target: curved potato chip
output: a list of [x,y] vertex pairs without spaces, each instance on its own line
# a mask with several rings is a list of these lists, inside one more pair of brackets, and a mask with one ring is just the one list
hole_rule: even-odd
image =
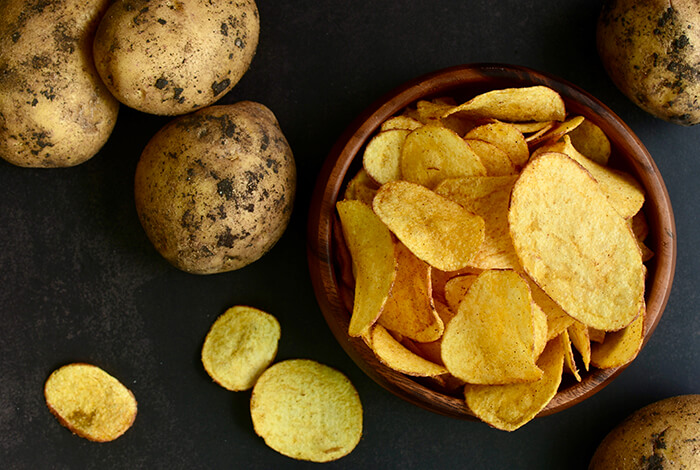
[[512,122],[511,124],[513,125],[524,134],[538,133],[542,131],[547,132],[545,131],[554,126],[555,121],[532,121],[530,122]]
[[573,146],[581,153],[593,161],[603,166],[607,165],[611,152],[611,145],[609,139],[601,129],[590,120],[584,120],[578,127],[569,133]]
[[474,118],[491,118],[506,121],[516,122],[529,121],[563,121],[565,117],[565,105],[563,100],[557,92],[545,86],[531,86],[533,87],[511,88],[493,90],[479,95],[447,112],[444,117],[458,113]]
[[500,384],[532,381],[541,378],[543,372],[535,365],[534,350],[534,332],[531,296],[527,285],[520,275],[510,270],[488,270],[480,274],[471,286],[459,307],[457,314],[446,326],[442,341],[442,359],[449,372],[456,377],[473,384]]
[[466,384],[465,389],[465,398],[467,406],[479,419],[500,430],[513,431],[519,428],[534,418],[551,400],[556,394],[561,382],[564,359],[564,351],[561,341],[556,340],[549,342],[537,361],[537,365],[543,370],[543,377],[539,380],[532,382],[502,385],[476,385]]
[[580,353],[585,370],[589,371],[591,350],[589,331],[588,327],[579,322],[575,321],[567,330],[571,341],[576,350]]
[[420,185],[402,181],[394,181],[382,186],[375,197],[373,203],[374,211],[382,221],[412,253],[432,266],[444,271],[453,271],[466,267],[477,252],[484,238],[484,222],[482,218],[468,211],[458,204],[443,197]]
[[546,153],[532,160],[523,171],[513,189],[508,219],[514,247],[526,272],[565,312],[588,326],[611,331],[623,328],[636,317],[644,299],[644,273],[641,255],[634,236],[625,221],[612,207],[594,179],[577,163],[562,153]]
[[467,138],[465,141],[476,155],[477,155],[486,169],[487,176],[499,176],[516,174],[517,170],[506,152],[496,145],[492,143],[477,139]]
[[363,167],[348,183],[343,196],[345,200],[359,200],[370,206],[375,195],[378,189],[378,186],[367,174]]
[[451,311],[457,312],[459,308],[459,305],[465,296],[469,288],[477,277],[477,274],[465,274],[450,278],[445,284],[444,291],[445,289],[445,298],[447,302],[447,305]]
[[373,137],[367,145],[363,154],[363,166],[368,176],[381,185],[388,182],[401,179],[400,161],[404,142],[407,136],[411,131],[403,129],[393,129],[378,133]]
[[644,212],[639,211],[631,218],[627,220],[634,234],[638,241],[644,241],[647,237],[649,233],[649,226]]
[[562,343],[564,350],[564,355],[566,370],[573,375],[575,379],[579,382],[581,382],[581,377],[577,368],[574,355],[570,338],[567,330],[563,331],[559,337]]
[[416,354],[405,347],[395,339],[392,336],[385,328],[380,325],[375,325],[371,331],[371,335],[370,346],[379,360],[388,367],[399,372],[412,376],[431,377],[448,373],[444,366],[432,362]]
[[[473,139],[482,140],[493,144],[505,151],[517,171],[526,164],[530,156],[528,145],[522,133],[516,127],[509,123],[498,121],[492,121],[490,123],[478,126],[471,130],[465,135],[465,139]],[[457,176],[468,176],[466,175],[454,175]]]
[[408,182],[417,183],[427,187],[432,188],[445,178],[473,175],[486,175],[486,170],[479,158],[459,135],[450,129],[433,125],[426,125],[411,132],[405,139],[401,156],[400,169],[403,179]]
[[427,342],[434,341],[441,337],[444,329],[443,322],[434,308],[432,293],[432,285],[430,275],[431,269],[429,265],[415,256],[401,243],[396,243],[396,252],[397,274],[390,294],[378,319],[378,323],[391,331],[420,342]]
[[555,141],[577,128],[585,119],[583,116],[575,116],[565,121],[557,124],[543,133],[536,136],[532,136],[526,140],[531,148],[545,141]]
[[591,352],[591,364],[596,367],[603,369],[619,367],[629,363],[636,357],[641,349],[643,343],[644,319],[646,315],[646,308],[643,306],[638,316],[630,325],[619,331],[606,333],[604,340],[599,344],[593,344]]
[[422,123],[416,119],[406,116],[400,116],[402,115],[392,117],[383,122],[380,127],[380,131],[385,131],[395,129],[400,129],[413,130],[417,128],[422,126]]
[[533,299],[532,305],[533,327],[533,337],[534,357],[538,358],[546,347],[548,340],[548,332],[547,317],[545,313],[537,303],[536,304]]
[[572,324],[576,321],[565,312],[526,274],[522,273],[528,283],[534,303],[545,313],[547,324],[547,342],[558,336]]
[[348,332],[350,336],[360,336],[366,333],[379,316],[389,294],[396,275],[396,265],[394,253],[394,244],[390,232],[374,213],[370,207],[359,201],[341,201],[336,204],[345,240],[352,259],[356,279],[353,309]]

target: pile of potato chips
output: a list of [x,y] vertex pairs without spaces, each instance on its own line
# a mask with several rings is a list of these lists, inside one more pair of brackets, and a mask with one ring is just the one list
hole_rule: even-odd
[[581,382],[579,369],[619,367],[633,360],[642,346],[644,325],[645,262],[653,255],[643,242],[649,230],[643,213],[644,191],[632,175],[607,167],[612,145],[598,126],[581,116],[568,116],[561,95],[546,86],[491,90],[459,105],[449,98],[423,100],[384,122],[363,151],[363,168],[351,179],[337,208],[343,236],[336,232],[341,283],[354,292],[354,299],[345,299],[352,311],[348,335],[362,338],[383,364],[409,376],[426,377],[441,392],[462,395],[473,414],[497,429],[516,430],[537,415],[557,393],[565,372]]

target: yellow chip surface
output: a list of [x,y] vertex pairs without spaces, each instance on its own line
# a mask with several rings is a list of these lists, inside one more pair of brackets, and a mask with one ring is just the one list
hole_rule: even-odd
[[492,143],[477,139],[469,138],[464,140],[479,158],[486,169],[487,176],[495,176],[512,175],[517,173],[516,167],[508,156],[505,150]]
[[387,182],[401,179],[400,161],[404,142],[410,131],[403,129],[394,129],[381,132],[373,137],[367,145],[363,155],[363,166],[369,177],[374,181],[381,185]]
[[572,130],[569,134],[573,146],[581,153],[593,161],[603,166],[607,165],[611,152],[611,145],[609,139],[601,129],[590,120],[584,120],[576,129]]
[[629,325],[623,329],[612,333],[606,333],[604,340],[599,344],[593,344],[591,352],[591,364],[599,368],[603,369],[619,367],[629,363],[635,358],[641,349],[643,341],[644,321],[646,310],[644,306],[636,319]]
[[315,462],[326,462],[339,459],[352,451],[361,439],[363,424],[362,407],[358,393],[347,377],[335,369],[311,360],[293,359],[274,364],[262,374],[253,389],[250,404],[251,416],[255,432],[274,450],[291,458]]
[[526,141],[522,133],[513,124],[498,121],[494,121],[474,128],[467,133],[465,137],[468,140],[473,139],[482,140],[493,144],[505,151],[517,171],[523,167],[530,157],[529,149]]
[[388,297],[396,275],[396,264],[394,252],[394,242],[388,229],[375,214],[370,207],[359,201],[340,201],[336,205],[340,218],[344,237],[351,256],[356,278],[353,310],[349,326],[349,336],[360,336],[369,332],[369,328],[379,316]]
[[459,305],[466,295],[469,288],[477,277],[477,274],[463,274],[451,278],[444,284],[445,299],[450,310],[456,312],[458,311]]
[[201,353],[201,360],[206,371],[216,383],[231,391],[239,391],[251,389],[257,379],[273,360],[276,355],[281,332],[279,323],[275,317],[263,311],[247,306],[234,306],[229,309],[214,322],[205,339]]
[[589,332],[589,328],[579,322],[575,321],[567,330],[571,341],[573,345],[580,354],[585,369],[589,371],[591,355],[591,348]]
[[447,369],[443,366],[430,361],[414,353],[397,341],[385,328],[380,325],[375,325],[371,331],[370,347],[381,362],[391,368],[406,375],[426,377],[431,377],[441,375],[447,373]]
[[422,126],[421,122],[413,118],[406,116],[395,116],[390,118],[383,122],[380,128],[380,131],[384,131],[394,129],[403,129],[412,130]]
[[530,277],[568,314],[588,326],[609,331],[618,330],[629,324],[637,315],[644,299],[644,272],[641,255],[635,238],[626,222],[612,207],[594,179],[580,165],[564,154],[547,152],[532,160],[523,171],[513,189],[508,219],[514,247],[523,267]]
[[72,363],[64,366],[54,371],[45,382],[44,392],[46,403],[51,413],[55,415],[59,422],[77,435],[92,441],[101,442],[111,441],[119,437],[131,427],[137,414],[137,403],[131,391],[118,380],[97,366],[84,363]]
[[344,193],[343,198],[347,200],[359,200],[370,206],[379,186],[367,175],[366,171],[362,168],[358,172],[349,182]]
[[511,122],[564,120],[566,112],[564,102],[559,94],[550,88],[543,86],[531,86],[533,87],[511,88],[493,90],[479,95],[447,112],[446,116],[457,113],[476,118],[491,118]]
[[466,267],[478,251],[484,239],[484,219],[468,211],[458,204],[443,197],[420,185],[402,181],[397,181],[383,185],[378,192],[373,201],[374,210],[384,224],[418,257],[434,267],[443,271],[454,271]]
[[442,341],[442,360],[450,373],[468,383],[479,384],[504,384],[538,380],[543,372],[535,365],[534,350],[534,328],[530,293],[527,285],[520,275],[511,270],[488,270],[480,274],[470,287],[460,305],[457,314],[446,326]]
[[465,389],[465,397],[466,403],[470,410],[479,418],[490,425],[500,430],[513,431],[521,427],[535,417],[551,400],[555,396],[561,381],[563,369],[564,357],[562,342],[558,340],[549,342],[538,360],[537,364],[543,372],[542,379],[532,382],[503,385],[474,385],[466,384]]

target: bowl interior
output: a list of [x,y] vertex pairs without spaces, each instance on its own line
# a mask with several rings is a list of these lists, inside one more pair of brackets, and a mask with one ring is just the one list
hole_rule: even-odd
[[[474,418],[462,398],[437,391],[420,379],[408,377],[381,364],[361,339],[348,337],[347,330],[351,314],[346,299],[353,293],[345,292],[338,281],[337,247],[338,239],[333,235],[338,228],[335,206],[347,183],[361,167],[362,151],[383,121],[420,99],[448,96],[462,102],[482,92],[494,89],[536,85],[545,85],[559,92],[565,102],[568,113],[582,115],[596,124],[606,133],[613,147],[609,165],[630,173],[645,187],[646,199],[643,209],[649,222],[650,234],[645,242],[654,252],[654,257],[646,263],[648,270],[646,290],[647,314],[644,331],[646,341],[660,319],[669,296],[676,261],[675,226],[669,196],[655,163],[639,139],[609,108],[581,89],[560,79],[522,67],[497,64],[477,64],[449,68],[413,80],[392,91],[371,105],[351,124],[332,149],[319,175],[313,196],[308,221],[308,258],[311,277],[317,299],[323,314],[336,339],[359,367],[378,383],[405,400],[432,411],[450,416],[468,419]],[[565,376],[559,391],[555,397],[538,416],[543,416],[568,408],[600,390],[621,371],[622,367],[616,369],[594,369],[582,375],[582,382],[576,382]]]

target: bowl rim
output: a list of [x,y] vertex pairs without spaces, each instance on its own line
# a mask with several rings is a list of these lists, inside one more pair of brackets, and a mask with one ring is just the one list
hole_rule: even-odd
[[[561,94],[572,114],[582,114],[593,121],[608,135],[623,136],[622,141],[614,144],[615,153],[628,155],[624,159],[647,192],[656,196],[645,201],[645,211],[651,227],[657,226],[661,229],[654,235],[653,277],[648,278],[646,287],[647,309],[643,346],[656,327],[670,296],[676,262],[675,222],[669,195],[658,168],[648,151],[637,136],[610,108],[576,85],[550,74],[522,66],[497,63],[474,63],[454,66],[419,76],[400,85],[373,102],[350,123],[331,149],[318,175],[312,196],[307,223],[307,261],[315,295],[325,320],[339,344],[357,365],[378,384],[406,401],[440,414],[465,419],[475,419],[461,399],[432,390],[410,377],[395,371],[380,363],[374,354],[360,338],[352,338],[347,335],[347,323],[335,321],[349,314],[340,297],[338,280],[334,269],[333,232],[335,205],[348,178],[348,172],[360,151],[385,119],[393,115],[419,99],[431,96],[446,95],[461,88],[482,86],[486,89],[542,84],[551,87]],[[584,380],[559,391],[555,397],[537,416],[544,416],[561,411],[588,398],[609,384],[627,365],[612,369],[594,369]]]

